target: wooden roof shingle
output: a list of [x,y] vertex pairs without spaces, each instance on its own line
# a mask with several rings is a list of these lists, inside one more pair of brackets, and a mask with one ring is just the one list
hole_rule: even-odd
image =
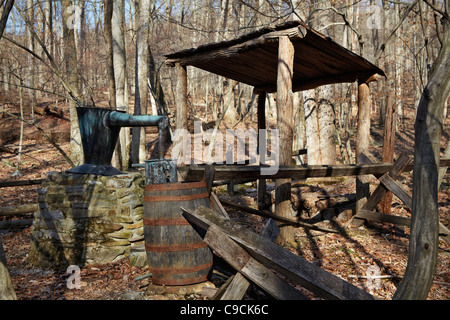
[[247,34],[235,39],[202,45],[196,48],[187,49],[174,53],[165,55],[167,65],[173,66],[177,63],[187,66],[192,66],[253,86],[255,91],[276,92],[278,56],[278,37],[288,35],[295,49],[293,83],[293,91],[307,90],[326,84],[360,81],[365,82],[369,79],[373,79],[374,75],[385,76],[384,72],[379,68],[362,57],[350,51],[299,21],[291,21],[286,23],[261,29]]

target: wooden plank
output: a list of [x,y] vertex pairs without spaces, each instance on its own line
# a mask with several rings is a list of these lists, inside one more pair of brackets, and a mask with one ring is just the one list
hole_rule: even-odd
[[386,223],[390,223],[398,225],[410,227],[411,219],[406,217],[403,217],[392,215],[382,213],[366,210],[361,209],[356,215],[355,217],[362,218],[374,221]]
[[[305,179],[309,177],[331,177],[352,176],[362,174],[385,174],[392,166],[392,164],[377,164],[375,165],[320,165],[282,166],[280,165],[277,172],[273,175],[262,175],[261,170],[263,166],[251,165],[219,165],[215,166],[215,179],[220,180],[234,180],[257,179],[275,179],[290,178],[298,180]],[[178,169],[182,177],[186,181],[199,181],[203,178],[204,170],[204,166],[180,166]]]
[[216,194],[212,192],[210,195],[210,207],[223,216],[228,219],[230,219],[229,215],[223,207],[221,203]]
[[[242,298],[249,287],[250,283],[241,273],[237,273],[229,285],[225,292],[221,298],[221,300],[238,300],[242,299]],[[261,233],[261,236],[273,242],[277,237],[280,231],[280,230],[276,224],[272,219],[269,219],[266,224]]]
[[238,272],[233,278],[233,279],[225,291],[220,299],[221,300],[241,300],[245,293],[248,289],[250,285],[250,283],[242,274]]
[[[384,185],[379,184],[371,195],[365,205],[360,209],[367,210],[375,210],[378,204],[383,198],[387,191]],[[398,178],[408,164],[412,158],[404,153],[400,155],[397,161],[392,167],[385,175],[389,175],[390,177],[394,179]],[[367,161],[366,159],[362,161]],[[377,177],[380,179],[382,177]]]
[[333,233],[338,233],[338,231],[333,230],[321,227],[315,225],[300,221],[294,218],[288,217],[282,217],[278,216],[266,211],[261,210],[257,210],[246,206],[239,205],[229,201],[224,200],[220,200],[222,204],[228,207],[243,211],[248,213],[257,215],[272,219],[283,223],[298,227],[301,227],[314,230]]
[[275,299],[286,300],[307,300],[307,297],[284,281],[263,265],[250,256],[248,253],[216,226],[210,226],[207,230],[204,240],[207,245],[225,260],[234,268],[269,294]]
[[20,219],[16,220],[10,220],[0,221],[0,230],[1,230],[12,228],[18,228],[27,227],[33,224],[33,219]]
[[[370,220],[385,223],[390,223],[402,226],[410,227],[411,223],[411,219],[407,217],[404,217],[386,214],[378,212],[371,211],[365,210],[361,210],[354,216],[356,217]],[[450,244],[449,240],[450,232],[443,224],[439,222],[439,234],[443,239],[446,243]]]
[[39,207],[37,203],[33,203],[35,204],[26,204],[17,206],[1,207],[0,208],[0,216],[4,216],[19,215],[25,214],[32,213],[38,210]]
[[399,183],[394,180],[393,179],[389,174],[386,174],[379,178],[380,183],[381,182],[388,189],[394,194],[406,205],[410,208],[412,208],[412,199],[410,195],[403,189]]
[[211,299],[212,300],[220,300],[223,295],[227,289],[228,287],[231,283],[235,276],[236,275],[231,275],[226,281],[218,290],[215,294]]
[[25,186],[32,185],[37,185],[42,183],[46,179],[33,179],[31,180],[20,180],[4,181],[0,181],[0,188],[5,187]]
[[181,63],[187,65],[193,65],[205,62],[206,61],[213,61],[218,58],[228,58],[237,56],[242,53],[256,48],[271,42],[276,42],[278,37],[301,38],[305,36],[307,31],[306,27],[300,24],[296,24],[282,30],[270,27],[268,29],[245,35],[237,39],[204,45],[194,49],[190,49],[167,55],[166,65],[173,66],[177,63]]
[[[394,163],[380,163],[378,164],[361,164],[339,165],[294,165],[284,166],[280,165],[277,172],[273,175],[262,175],[261,170],[262,166],[254,165],[214,165],[215,171],[215,180],[227,180],[266,179],[289,178],[294,180],[298,180],[315,177],[336,177],[362,175],[371,174],[379,177],[392,169]],[[181,176],[185,181],[199,181],[203,178],[205,168],[201,165],[195,166],[179,166],[178,169]],[[440,167],[450,167],[450,159],[446,159],[440,158]],[[413,168],[413,164],[409,164],[404,168],[403,172],[410,172]]]
[[182,209],[187,220],[197,225],[206,230],[212,226],[220,226],[221,230],[234,240],[244,247],[255,259],[296,283],[311,291],[317,295],[326,299],[339,299],[360,300],[367,299],[372,300],[373,296],[363,290],[328,272],[266,239],[238,224],[229,222],[219,216],[210,209],[202,207],[195,211]]

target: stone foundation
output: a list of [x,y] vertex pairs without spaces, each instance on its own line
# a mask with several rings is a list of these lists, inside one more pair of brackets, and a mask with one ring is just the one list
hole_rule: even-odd
[[31,249],[29,255],[30,264],[43,268],[60,269],[72,265],[82,265],[112,262],[129,257],[133,251],[132,261],[138,260],[142,263],[143,258],[137,259],[136,254],[142,252],[138,248],[144,244],[143,215],[144,175],[140,173],[130,173],[114,176],[104,176],[54,172],[50,172],[38,191],[39,210],[35,213],[31,236]]

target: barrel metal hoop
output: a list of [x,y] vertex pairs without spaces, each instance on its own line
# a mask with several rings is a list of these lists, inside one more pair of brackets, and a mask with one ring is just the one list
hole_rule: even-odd
[[180,273],[184,273],[184,274],[188,273],[201,271],[210,268],[212,265],[212,261],[205,264],[193,267],[172,268],[171,267],[161,268],[157,268],[149,267],[149,271],[153,274],[151,275],[157,275],[162,274],[167,275]]
[[152,277],[152,283],[157,285],[178,286],[191,285],[189,284],[199,283],[207,281],[207,275],[204,275],[200,277],[196,277],[185,279],[169,279],[163,278],[159,279],[156,277]]
[[145,196],[144,198],[144,202],[159,202],[178,201],[185,201],[199,199],[204,198],[208,198],[210,194],[206,193],[199,193],[201,194],[197,194],[178,196]]
[[151,252],[173,252],[188,251],[202,248],[207,247],[207,244],[203,242],[198,242],[196,243],[187,244],[183,244],[175,245],[177,244],[161,245],[155,245],[145,244],[145,247],[146,251]]
[[178,183],[158,184],[151,184],[145,185],[145,191],[159,191],[180,190],[184,190],[189,189],[206,187],[206,182],[204,181],[199,181],[201,182],[187,183]]
[[152,219],[144,218],[143,221],[143,225],[146,226],[175,226],[190,225],[190,224],[186,219],[182,218],[164,218]]

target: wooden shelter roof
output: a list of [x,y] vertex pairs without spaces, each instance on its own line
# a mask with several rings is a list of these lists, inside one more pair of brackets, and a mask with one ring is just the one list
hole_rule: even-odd
[[196,48],[189,49],[166,55],[166,64],[173,66],[177,63],[187,66],[193,66],[253,86],[256,92],[275,92],[277,87],[278,41],[279,36],[288,36],[293,44],[295,50],[293,82],[293,92],[310,89],[327,84],[358,81],[367,82],[377,75],[386,77],[384,72],[379,68],[360,56],[350,51],[299,21],[291,21],[283,24],[264,28],[232,40],[202,45]]

